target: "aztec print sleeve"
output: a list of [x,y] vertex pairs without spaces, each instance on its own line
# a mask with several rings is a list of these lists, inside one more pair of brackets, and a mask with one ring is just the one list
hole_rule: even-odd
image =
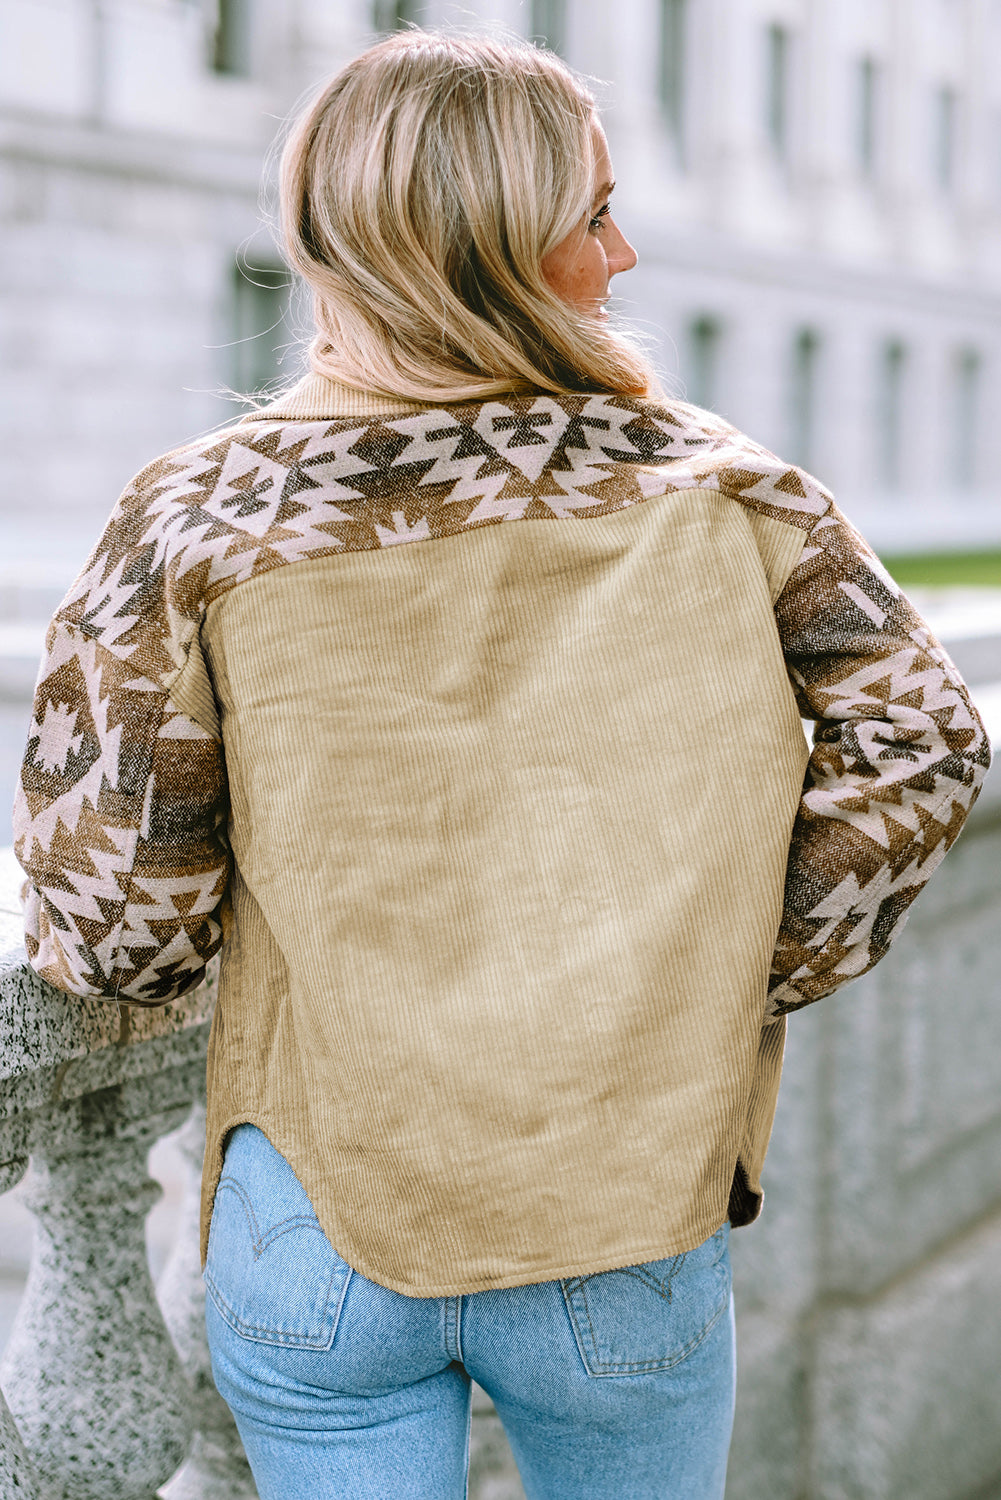
[[959,833],[990,764],[990,748],[985,729],[952,662],[866,544],[830,502],[807,533],[806,545],[775,606],[781,640],[802,716],[816,721],[813,749],[792,836],[783,912],[769,984],[770,1019],[815,1001],[873,967],[903,928],[909,907]]
[[[29,879],[25,888],[26,945],[32,966],[48,981],[71,994],[149,1006],[170,1001],[196,986],[221,942],[220,908],[229,873],[224,767],[219,739],[184,712],[164,682],[147,618],[97,628],[64,605],[49,629],[15,809],[15,848]],[[185,681],[184,701],[206,699],[205,685],[191,687],[192,671],[205,673],[196,649],[183,669],[165,674]]]

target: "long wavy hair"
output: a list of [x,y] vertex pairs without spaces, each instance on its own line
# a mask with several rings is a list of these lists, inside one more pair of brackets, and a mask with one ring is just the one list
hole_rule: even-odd
[[556,56],[531,45],[413,30],[396,34],[363,52],[323,87],[294,123],[281,158],[281,215],[286,257],[312,290],[317,333],[310,347],[311,368],[355,388],[423,402],[479,398],[504,392],[587,390],[640,396],[657,391],[655,374],[642,351],[608,323],[573,310],[546,284],[540,268],[544,256],[573,232],[586,234],[595,187],[595,98]]

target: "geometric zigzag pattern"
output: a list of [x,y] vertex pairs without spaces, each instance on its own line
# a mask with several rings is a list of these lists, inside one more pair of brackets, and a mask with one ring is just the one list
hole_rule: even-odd
[[568,395],[493,399],[389,416],[311,420],[255,417],[161,457],[134,479],[49,629],[15,812],[16,852],[26,872],[26,934],[30,961],[43,976],[68,992],[145,1004],[161,1004],[195,986],[220,943],[230,865],[223,751],[208,711],[196,720],[178,706],[178,686],[206,608],[215,598],[268,570],[327,555],[435,540],[479,527],[532,519],[576,524],[676,489],[709,489],[802,531],[803,552],[775,606],[779,634],[802,714],[818,725],[792,841],[784,909],[770,984],[770,1014],[777,1016],[819,998],[873,966],[899,931],[910,904],[955,838],[978,792],[991,756],[986,734],[954,666],[823,487],[712,415],[681,403],[662,405],[611,396]]

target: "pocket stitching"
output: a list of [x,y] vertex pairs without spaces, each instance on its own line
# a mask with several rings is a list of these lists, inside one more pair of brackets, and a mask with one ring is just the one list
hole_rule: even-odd
[[259,1228],[249,1196],[238,1180],[229,1176],[222,1176],[219,1181],[213,1203],[213,1210],[220,1193],[227,1189],[235,1193],[243,1209],[248,1222],[252,1245],[256,1246],[259,1242]]
[[[332,1326],[328,1337],[325,1332],[319,1339],[310,1339],[307,1334],[280,1330],[247,1323],[230,1306],[212,1275],[207,1262],[204,1274],[206,1288],[221,1316],[238,1334],[251,1340],[323,1351],[330,1348],[336,1335],[341,1308],[353,1268],[342,1262],[348,1272],[332,1315]],[[235,1193],[247,1219],[255,1261],[259,1259],[265,1249],[283,1234],[296,1227],[314,1228],[323,1236],[323,1231],[315,1215],[294,1215],[277,1222],[262,1241],[252,1205],[244,1188],[234,1177],[220,1178],[217,1194],[224,1186]],[[331,1287],[341,1267],[336,1264],[332,1268],[324,1294],[325,1302],[324,1318],[330,1316]],[[337,1253],[329,1247],[336,1258]]]
[[[685,1257],[685,1252],[673,1257],[666,1277],[658,1279],[646,1270],[646,1263],[614,1268],[620,1274],[630,1274],[643,1281],[667,1300],[671,1301],[671,1283]],[[572,1292],[582,1289],[586,1283],[610,1272],[604,1271],[591,1273],[582,1277],[566,1279],[563,1284]],[[666,1297],[664,1290],[666,1285]]]
[[[245,1322],[227,1304],[213,1281],[206,1275],[206,1284],[213,1301],[226,1322],[240,1335],[254,1341],[320,1351],[330,1349],[336,1334],[341,1305],[352,1271],[348,1268],[349,1273],[333,1313],[333,1323],[329,1334],[311,1340],[307,1334],[279,1330]],[[330,1290],[337,1268],[335,1267],[327,1283],[325,1317],[330,1314]]]
[[279,1238],[297,1228],[315,1229],[323,1233],[316,1215],[294,1215],[276,1222],[269,1230],[265,1237],[257,1239],[254,1243],[255,1260],[259,1258]]
[[[568,1283],[562,1282],[561,1286],[579,1350],[588,1374],[597,1377],[624,1375],[671,1368],[682,1361],[697,1348],[719,1320],[729,1303],[729,1294],[723,1296],[718,1306],[698,1333],[677,1353],[670,1358],[626,1363],[610,1363],[599,1360],[595,1352],[590,1358],[585,1350],[577,1316],[571,1302],[571,1292],[568,1288]],[[596,1352],[596,1340],[583,1282],[594,1278],[588,1277],[572,1289],[581,1292],[593,1343]]]
[[223,1175],[218,1183],[216,1197],[224,1188],[234,1192],[243,1206],[248,1223],[255,1260],[283,1233],[297,1227],[312,1227],[321,1228],[315,1212],[291,1215],[276,1221],[272,1224],[266,1234],[262,1236],[249,1194],[237,1178]]

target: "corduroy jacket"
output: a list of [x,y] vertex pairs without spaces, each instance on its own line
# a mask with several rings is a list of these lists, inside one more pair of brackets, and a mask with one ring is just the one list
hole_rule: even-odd
[[703,410],[604,396],[516,397],[425,408],[357,394],[310,376],[280,402],[155,461],[131,483],[49,629],[15,815],[16,850],[25,870],[28,956],[40,974],[74,996],[162,1005],[196,985],[221,946],[220,987],[210,1049],[205,1231],[228,1130],[244,1120],[260,1126],[299,1174],[333,1247],[368,1278],[412,1296],[450,1295],[632,1265],[692,1248],[721,1224],[754,1218],[779,1080],[786,1013],[829,994],[879,961],[971,808],[990,758],[985,730],[950,659],[821,485]]

